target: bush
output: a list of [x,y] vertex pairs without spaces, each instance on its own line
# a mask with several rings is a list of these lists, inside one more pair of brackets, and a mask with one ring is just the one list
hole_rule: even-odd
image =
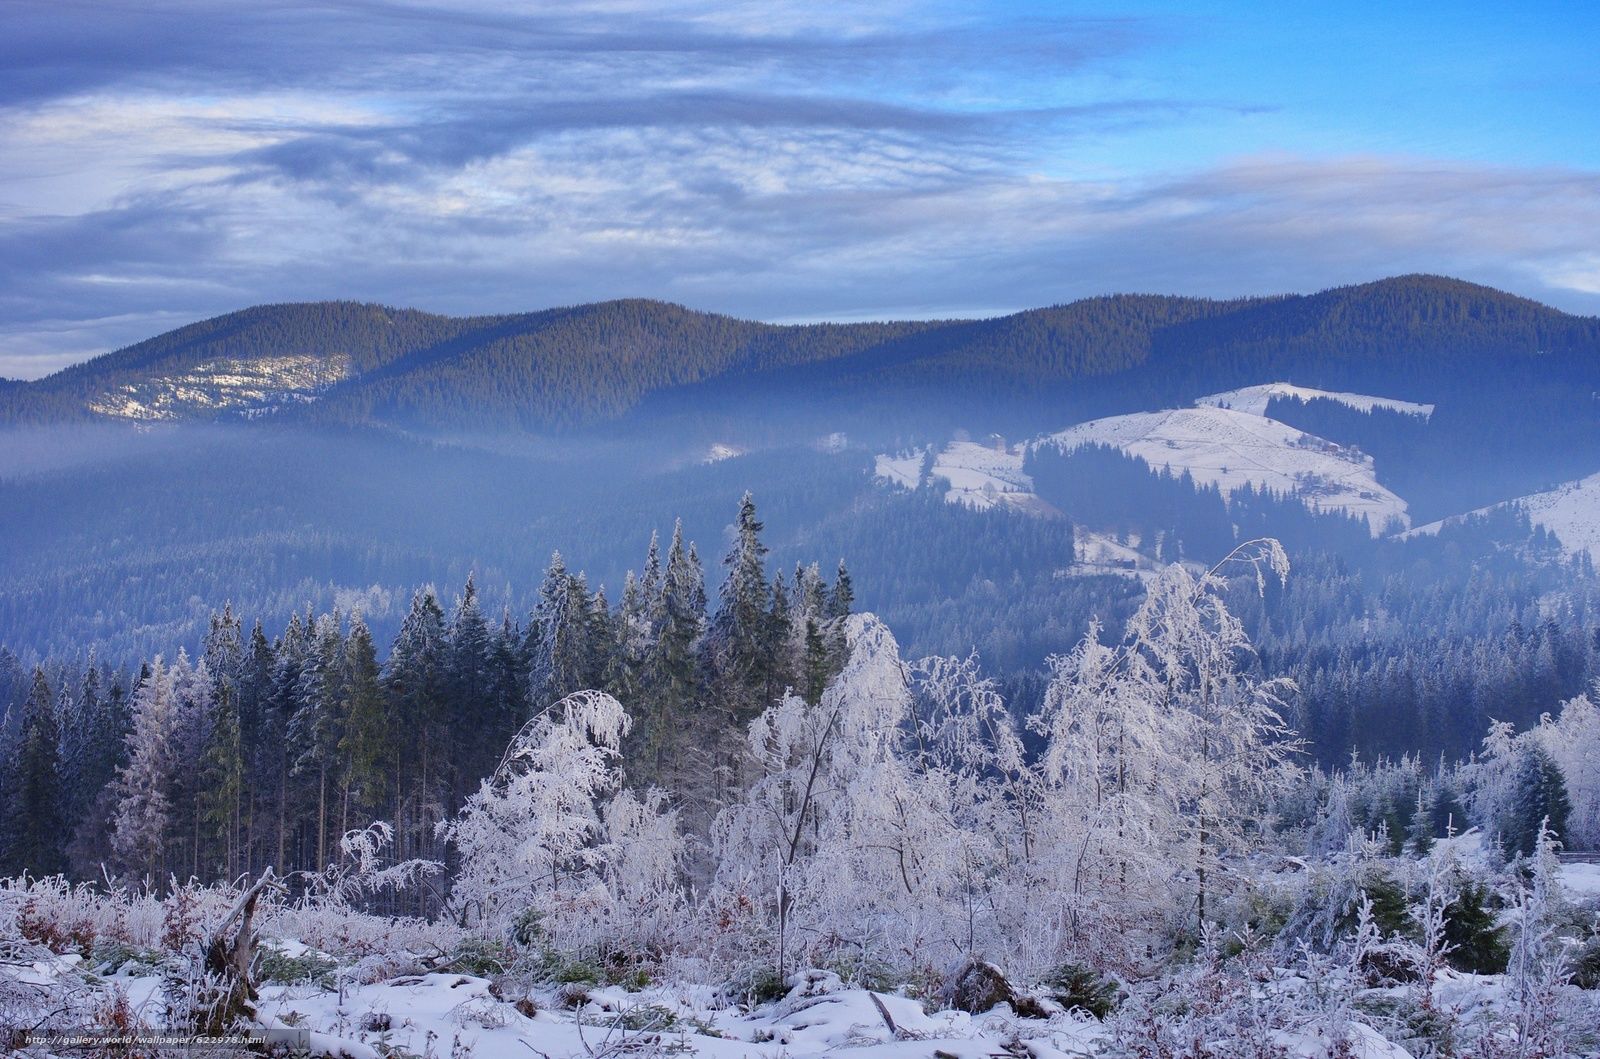
[[1105,976],[1093,968],[1081,963],[1067,962],[1056,969],[1042,982],[1044,994],[1067,1010],[1077,1010],[1103,1020],[1114,1012],[1123,998],[1120,986],[1116,980]]
[[294,956],[270,945],[262,945],[257,966],[257,973],[261,981],[287,985],[308,983],[323,989],[331,990],[337,987],[335,974],[338,968],[336,961],[317,953],[308,952]]
[[512,960],[512,955],[505,945],[484,939],[468,938],[460,944],[446,966],[457,973],[487,978],[504,973]]
[[1572,983],[1584,989],[1595,990],[1600,988],[1600,933],[1591,933],[1576,949],[1572,955],[1570,963]]
[[160,966],[166,955],[157,950],[115,942],[97,944],[87,963],[97,973],[114,975],[122,968],[131,965],[135,968],[154,970]]
[[718,992],[728,1003],[741,1003],[748,1007],[753,1007],[783,999],[788,994],[788,986],[770,965],[754,968],[746,968],[727,981]]
[[1504,931],[1496,924],[1493,906],[1494,895],[1487,885],[1469,878],[1462,880],[1457,890],[1456,900],[1445,910],[1445,939],[1452,947],[1446,956],[1447,962],[1456,970],[1481,974],[1495,974],[1504,971],[1508,963],[1510,952]]

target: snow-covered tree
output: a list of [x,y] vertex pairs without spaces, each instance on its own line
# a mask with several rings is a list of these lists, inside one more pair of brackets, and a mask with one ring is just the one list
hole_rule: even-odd
[[603,692],[588,690],[569,695],[530,720],[511,742],[500,765],[441,832],[459,851],[461,862],[452,897],[459,917],[492,930],[507,928],[531,908],[540,918],[540,927],[549,940],[567,949],[580,949],[638,919],[675,891],[675,866],[682,853],[682,841],[661,794],[616,793],[621,780],[618,750],[631,722],[618,700]]
[[1600,849],[1600,708],[1587,696],[1580,696],[1563,703],[1558,717],[1544,716],[1534,734],[1538,744],[1560,769],[1570,805],[1563,842],[1570,849]]
[[149,875],[159,871],[173,821],[172,793],[180,763],[176,737],[179,723],[178,708],[171,673],[158,655],[151,664],[148,676],[141,682],[132,700],[133,724],[128,736],[127,764],[120,770],[116,785],[118,802],[113,818],[112,847],[125,868]]

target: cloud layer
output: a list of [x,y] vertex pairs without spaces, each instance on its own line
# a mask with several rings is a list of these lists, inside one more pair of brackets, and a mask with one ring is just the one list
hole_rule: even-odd
[[1530,168],[1331,149],[1163,160],[1161,145],[1229,132],[1278,107],[1273,98],[1188,99],[1128,70],[1184,29],[1145,19],[1033,17],[998,23],[971,10],[918,4],[845,6],[564,4],[532,15],[528,4],[272,3],[249,5],[70,3],[14,3],[0,50],[0,375],[34,376],[193,318],[264,301],[353,298],[456,312],[516,310],[627,295],[655,296],[766,319],[989,313],[1119,289],[1225,295],[1324,286],[1412,270],[1453,272],[1589,312],[1600,307],[1600,174],[1575,166]]

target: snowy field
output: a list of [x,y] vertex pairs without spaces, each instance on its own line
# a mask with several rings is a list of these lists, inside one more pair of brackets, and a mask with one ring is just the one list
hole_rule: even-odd
[[[1376,396],[1315,390],[1284,383],[1270,383],[1201,397],[1192,408],[1135,413],[1094,420],[1015,446],[958,440],[936,454],[930,475],[948,485],[947,500],[983,511],[1000,505],[1039,516],[1060,513],[1033,492],[1033,483],[1022,467],[1029,447],[1050,444],[1069,450],[1087,444],[1105,444],[1177,474],[1187,470],[1197,483],[1217,486],[1224,494],[1248,485],[1298,497],[1310,507],[1365,517],[1375,537],[1395,523],[1410,527],[1406,501],[1378,482],[1371,457],[1265,417],[1266,404],[1274,396],[1333,399],[1362,411],[1379,408],[1427,417],[1434,406]],[[884,483],[914,490],[921,484],[926,449],[876,456],[875,478]],[[1592,510],[1600,512],[1600,484],[1595,485]]]
[[1265,416],[1268,404],[1274,397],[1295,398],[1305,401],[1324,398],[1363,412],[1381,409],[1428,418],[1432,415],[1435,406],[1385,397],[1345,392],[1338,392],[1298,386],[1285,382],[1275,382],[1231,390],[1198,398],[1195,403],[1202,406],[1225,407],[1256,416]]
[[1600,472],[1585,478],[1565,483],[1547,491],[1526,496],[1426,524],[1411,531],[1416,534],[1435,534],[1442,528],[1472,515],[1480,515],[1499,508],[1518,504],[1526,511],[1531,521],[1555,534],[1569,555],[1586,550],[1592,558],[1600,561]]
[[[987,445],[969,441],[954,441],[935,456],[930,476],[947,484],[946,501],[979,510],[988,510],[998,506],[1043,516],[1058,514],[1054,508],[1034,494],[1032,480],[1023,470],[1023,450],[1002,445]],[[925,450],[917,450],[910,454],[896,456],[880,455],[876,457],[875,475],[879,480],[906,488],[917,488],[925,457]]]
[[1175,474],[1187,470],[1197,483],[1218,486],[1224,494],[1247,485],[1300,496],[1308,505],[1324,510],[1340,510],[1367,519],[1374,535],[1381,535],[1391,519],[1409,526],[1406,502],[1376,480],[1372,459],[1275,421],[1232,409],[1201,407],[1121,415],[1087,422],[1048,436],[1035,444],[1054,444],[1068,451],[1084,445],[1104,444],[1145,460],[1153,468],[1166,468]]

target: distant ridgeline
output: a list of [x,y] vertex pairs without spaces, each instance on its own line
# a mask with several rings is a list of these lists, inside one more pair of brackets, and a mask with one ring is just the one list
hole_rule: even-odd
[[[1470,391],[1473,372],[1515,377],[1533,389],[1599,384],[1600,319],[1573,316],[1491,289],[1440,277],[1408,276],[1309,295],[1224,301],[1144,295],[1098,297],[993,319],[781,326],[739,320],[648,300],[624,300],[514,315],[460,318],[346,302],[260,306],[190,325],[20,386],[0,387],[0,422],[33,423],[100,417],[212,418],[275,407],[331,421],[393,424],[425,429],[562,428],[622,416],[654,392],[719,381],[754,388],[806,382],[829,390],[969,389],[1002,398],[1096,383],[1103,400],[1163,403],[1274,378],[1432,399],[1439,386]],[[172,400],[170,392],[180,382],[217,395],[213,401]],[[263,361],[274,367],[253,388],[230,378]]]

